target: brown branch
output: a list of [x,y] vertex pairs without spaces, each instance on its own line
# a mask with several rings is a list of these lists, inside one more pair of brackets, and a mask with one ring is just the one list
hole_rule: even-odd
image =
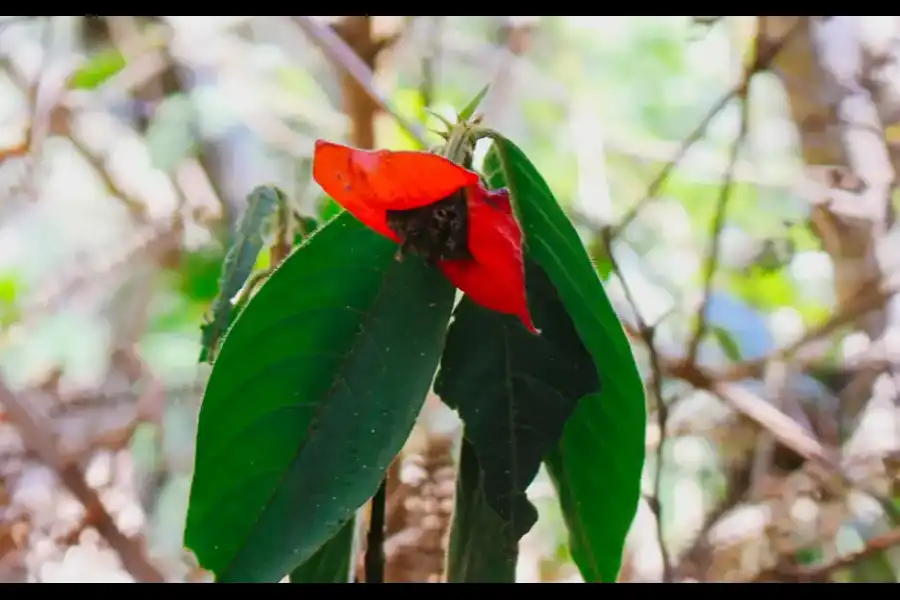
[[673,171],[684,159],[690,149],[702,138],[711,122],[731,101],[739,91],[739,86],[720,97],[706,115],[690,134],[684,138],[674,156],[667,162],[648,186],[643,197],[633,206],[628,210],[617,225],[613,227],[611,233],[612,237],[617,237],[657,196],[660,189]]
[[[736,410],[773,435],[777,441],[815,465],[826,479],[823,483],[828,486],[848,487],[853,483],[837,462],[837,449],[825,446],[790,416],[744,387],[720,379],[717,374],[689,362],[664,357],[657,354],[661,370],[666,376],[680,379],[690,384],[695,388],[710,391]],[[626,330],[630,337],[643,340],[644,336],[633,327],[626,324]],[[885,505],[885,499],[867,492],[881,504],[888,514],[896,512]],[[852,320],[852,315],[840,314],[834,320]]]
[[[792,360],[795,365],[810,361],[809,357],[800,358],[795,356],[815,341],[854,321],[861,315],[880,308],[898,289],[884,288],[878,281],[868,281],[861,284],[850,302],[838,307],[830,317],[793,344],[764,358],[734,365],[724,370],[706,369],[691,362],[662,355],[648,344],[648,330],[637,314],[635,326],[624,322],[625,329],[630,338],[648,345],[651,356],[651,365],[656,365],[666,377],[681,379],[696,388],[712,392],[738,412],[753,421],[777,441],[818,467],[818,477],[826,487],[844,487],[852,484],[836,460],[837,450],[823,445],[791,417],[751,391],[732,382],[746,378],[759,377],[764,367],[772,361]],[[743,498],[745,490],[732,490],[726,500],[719,504],[705,520],[688,551],[682,554],[677,574],[679,578],[690,575],[699,578],[700,573],[694,573],[711,550],[706,539],[710,529],[727,511]],[[665,429],[661,428],[657,457],[665,439]],[[669,408],[663,405],[663,412],[656,415],[664,422]],[[634,301],[626,290],[626,298],[636,313]],[[885,508],[885,499],[870,495]],[[666,571],[666,553],[664,553],[664,574]]]
[[706,310],[711,296],[714,277],[718,269],[721,243],[721,235],[729,202],[731,198],[734,185],[735,170],[740,152],[749,130],[749,108],[748,93],[750,80],[756,72],[751,70],[744,78],[744,87],[738,95],[740,102],[740,127],[738,135],[733,145],[724,181],[721,187],[710,234],[711,238],[710,248],[705,261],[702,298],[697,310],[695,330],[688,347],[687,360],[692,363],[696,362],[697,353],[701,342],[707,330]]
[[352,79],[373,103],[382,110],[392,115],[396,122],[424,147],[426,146],[425,136],[418,126],[411,123],[401,116],[379,92],[374,87],[372,70],[341,37],[333,30],[318,23],[313,17],[305,16],[291,16],[292,20],[315,45],[322,51],[324,55],[333,65]]
[[432,107],[434,101],[436,84],[438,77],[438,58],[441,53],[441,38],[445,17],[441,16],[429,17],[429,41],[422,53],[421,60],[421,81],[419,87],[419,91],[422,101],[422,105],[426,108]]
[[823,581],[838,570],[852,566],[864,560],[900,545],[900,528],[894,528],[886,533],[869,539],[865,544],[865,548],[837,559],[827,564],[819,566],[784,566],[764,571],[755,578],[757,582],[788,579],[800,583],[808,581]]
[[812,359],[796,356],[814,342],[836,331],[842,327],[853,324],[858,318],[872,311],[881,309],[888,300],[900,289],[883,287],[879,280],[869,280],[861,283],[849,297],[849,300],[839,307],[825,320],[819,325],[810,329],[799,339],[788,346],[762,358],[746,361],[733,365],[722,371],[715,374],[715,378],[722,381],[734,381],[761,376],[766,363],[772,360],[791,360],[802,365]]
[[0,164],[9,159],[27,156],[29,153],[30,141],[29,143],[30,134],[26,133],[26,139],[5,148],[0,149]]
[[[355,146],[368,149],[375,147],[375,118],[379,107],[347,68],[339,69],[344,112],[348,115],[351,125],[350,138]],[[332,26],[333,30],[363,63],[370,73],[374,73],[379,53],[382,48],[373,36],[371,16],[347,16]]]
[[15,85],[28,97],[31,108],[26,138],[21,149],[28,153],[39,152],[42,140],[47,135],[52,134],[66,137],[73,145],[78,153],[93,169],[108,189],[123,202],[136,223],[142,224],[148,221],[148,211],[145,203],[122,189],[110,174],[102,159],[95,156],[71,131],[72,109],[66,101],[65,86],[52,86],[53,97],[43,90],[50,89],[50,85],[43,86],[40,79],[31,85],[22,74],[11,68],[6,71]]
[[85,507],[86,514],[91,516],[97,530],[119,556],[125,569],[139,582],[162,583],[166,580],[159,570],[148,560],[140,543],[124,535],[118,527],[98,496],[97,492],[86,483],[83,472],[78,465],[67,461],[61,453],[55,436],[50,425],[30,408],[26,398],[21,400],[0,379],[0,403],[5,407],[8,420],[15,426],[27,448],[33,452],[48,466],[54,469],[65,486]]
[[[766,67],[786,43],[790,36],[785,36],[781,44],[773,47],[764,52],[758,46],[756,59],[750,64],[737,86],[719,100],[697,128],[684,140],[676,157],[666,165],[650,185],[643,200],[639,202],[629,211],[616,228],[600,232],[611,264],[621,283],[626,299],[634,314],[637,325],[636,336],[642,339],[650,355],[651,375],[650,386],[657,399],[656,415],[660,438],[656,451],[656,469],[653,494],[650,504],[656,518],[657,532],[663,563],[663,582],[673,582],[674,570],[670,554],[663,538],[663,508],[659,500],[669,406],[662,393],[663,364],[654,343],[655,327],[648,326],[639,311],[636,302],[614,257],[612,246],[612,238],[631,222],[656,194],[664,181],[694,143],[701,138],[712,119],[736,96],[741,102],[741,128],[732,149],[713,224],[713,242],[706,262],[703,300],[698,311],[697,329],[689,347],[688,358],[678,366],[688,366],[694,375],[699,372],[695,364],[696,352],[706,327],[703,316],[711,290],[712,280],[718,265],[720,231],[723,225],[725,212],[732,191],[735,169],[740,149],[748,130],[748,106],[747,97],[750,81],[755,74]],[[706,380],[706,388],[716,391],[712,380]],[[784,422],[779,422],[775,426],[784,429]],[[753,406],[743,408],[752,411]],[[794,422],[784,415],[790,424]]]
[[[789,416],[743,387],[720,379],[717,374],[695,364],[664,356],[654,349],[653,353],[657,358],[660,371],[667,377],[679,379],[688,383],[694,388],[709,391],[720,397],[739,412],[772,432],[778,440],[805,458],[812,459],[820,457],[827,460],[827,454],[819,442]],[[638,329],[626,323],[625,329],[630,338],[646,342],[646,336]]]
[[[683,379],[693,384],[704,381],[733,382],[753,378],[760,378],[763,374],[765,365],[771,361],[791,361],[795,367],[803,367],[817,357],[810,356],[800,356],[810,345],[871,311],[881,309],[886,301],[899,291],[900,287],[883,288],[878,281],[866,281],[858,287],[856,292],[851,295],[852,300],[843,306],[839,307],[819,325],[810,329],[799,339],[786,347],[760,358],[740,362],[721,369],[703,369],[695,367],[688,368],[684,360],[660,355],[662,367],[666,375]],[[626,333],[634,340],[643,341],[639,328],[624,322]],[[872,367],[887,361],[885,357],[873,355]],[[862,368],[867,364],[857,364],[853,366]]]
[[293,225],[294,217],[292,209],[292,204],[287,198],[282,195],[281,202],[278,207],[277,212],[277,222],[275,238],[269,250],[270,262],[270,267],[273,269],[280,265],[285,258],[289,255],[293,247],[295,228]]
[[662,393],[662,373],[660,358],[654,343],[655,328],[648,325],[639,311],[636,301],[612,251],[612,241],[607,232],[603,232],[603,239],[612,269],[617,274],[627,301],[631,306],[638,325],[638,334],[645,344],[650,356],[651,374],[650,386],[657,400],[656,415],[660,438],[656,451],[656,468],[654,480],[654,490],[649,502],[656,519],[656,528],[663,564],[663,582],[672,582],[674,573],[671,558],[663,534],[663,509],[660,500],[660,494],[664,457],[664,443],[669,411],[668,404]]

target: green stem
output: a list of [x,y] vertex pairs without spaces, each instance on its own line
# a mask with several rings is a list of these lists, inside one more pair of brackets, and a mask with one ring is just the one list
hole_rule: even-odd
[[443,152],[443,156],[456,163],[465,166],[471,162],[471,153],[474,146],[469,126],[465,123],[459,123],[453,129],[448,140]]

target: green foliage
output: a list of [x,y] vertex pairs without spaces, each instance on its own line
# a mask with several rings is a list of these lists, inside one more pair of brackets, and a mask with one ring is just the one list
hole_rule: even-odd
[[485,476],[479,462],[473,444],[464,440],[461,449],[455,503],[455,509],[450,538],[450,546],[447,564],[447,580],[451,583],[510,583],[515,581],[516,562],[518,557],[518,537],[513,533],[509,522],[500,517],[487,501]]
[[[533,525],[538,515],[524,493],[545,460],[556,482],[576,561],[588,581],[614,581],[619,566],[624,538],[636,509],[644,446],[645,407],[642,388],[630,349],[587,252],[544,181],[520,149],[497,135],[488,162],[492,186],[508,185],[525,236],[527,296],[540,336],[528,333],[517,318],[490,311],[464,297],[448,330],[454,290],[438,271],[413,258],[397,263],[394,243],[370,231],[345,212],[305,238],[237,316],[216,358],[199,417],[195,470],[184,541],[220,582],[276,582],[289,572],[292,582],[345,582],[354,568],[354,513],[373,495],[409,433],[440,363],[435,390],[465,423],[447,575],[451,582],[514,582],[518,541]],[[247,278],[260,242],[238,261],[233,254],[261,229],[256,226],[238,236],[223,269],[221,297]]]
[[353,581],[351,569],[356,566],[352,562],[351,558],[354,546],[354,536],[356,525],[356,519],[350,519],[336,535],[322,546],[314,555],[291,572],[290,577],[290,583],[348,583]]
[[825,306],[802,298],[802,291],[795,280],[791,278],[786,269],[768,270],[754,265],[748,269],[735,273],[728,273],[726,285],[736,296],[754,307],[763,311],[769,311],[789,306],[798,311],[807,325],[815,325],[824,321],[832,312]]
[[508,140],[494,133],[494,145],[485,165],[493,187],[508,186],[526,238],[528,256],[539,264],[550,278],[601,378],[604,391],[583,397],[566,426],[562,440],[549,457],[547,464],[557,487],[569,531],[572,553],[586,581],[614,581],[620,568],[622,548],[639,500],[641,475],[645,450],[646,408],[642,383],[628,341],[591,262],[572,225],[555,200],[551,191],[524,153]]
[[88,60],[75,71],[69,78],[67,84],[71,89],[91,90],[100,86],[124,69],[127,63],[123,54],[118,49],[110,49],[99,53]]
[[213,571],[219,581],[276,581],[311,557],[338,532],[372,494],[411,430],[437,366],[453,297],[451,286],[434,270],[413,259],[398,263],[393,258],[395,246],[344,213],[316,233],[278,268],[238,318],[225,341],[210,378],[199,417],[196,461],[185,539],[204,567]]
[[490,88],[489,84],[482,88],[476,96],[467,104],[465,108],[460,111],[458,115],[458,119],[460,122],[467,121],[472,118],[481,103],[486,96]]
[[717,326],[710,326],[711,332],[728,359],[735,362],[741,361],[741,354],[739,345],[730,332],[725,328]]
[[218,287],[220,291],[212,307],[210,320],[202,326],[202,348],[199,361],[212,363],[219,340],[231,322],[232,308],[232,300],[247,282],[257,260],[257,256],[264,245],[264,238],[279,207],[284,208],[287,201],[282,191],[270,186],[259,186],[247,196],[247,207],[238,225],[234,240],[227,253],[223,262]]
[[221,249],[204,248],[204,249],[192,252],[184,252],[179,261],[176,279],[173,283],[178,292],[191,300],[199,302],[212,302],[219,294],[219,286],[225,251]]
[[584,348],[552,284],[539,266],[530,261],[526,264],[529,307],[542,335],[536,336],[528,332],[515,317],[489,311],[466,299],[458,306],[448,337],[435,390],[448,405],[457,409],[466,426],[465,437],[473,447],[482,472],[486,505],[503,519],[507,544],[511,548],[532,527],[537,518],[536,511],[524,494],[533,480],[543,459],[557,445],[566,422],[580,397],[599,390],[599,379],[590,356]]
[[318,204],[319,208],[318,214],[320,222],[327,222],[336,216],[341,213],[342,209],[334,200],[326,196],[321,198]]
[[0,331],[14,323],[20,318],[20,309],[18,303],[18,299],[21,285],[20,278],[13,274],[4,273],[0,273]]

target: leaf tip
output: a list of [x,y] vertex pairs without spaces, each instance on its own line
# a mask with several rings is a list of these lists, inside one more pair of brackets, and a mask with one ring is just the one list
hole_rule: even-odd
[[490,84],[486,84],[479,92],[468,104],[467,106],[458,113],[459,122],[462,122],[471,118],[487,94],[490,89]]

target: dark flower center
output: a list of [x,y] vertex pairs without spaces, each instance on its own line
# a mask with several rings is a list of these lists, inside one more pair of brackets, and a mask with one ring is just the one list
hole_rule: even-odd
[[397,255],[398,260],[411,253],[425,257],[427,261],[433,263],[439,260],[463,260],[472,258],[468,245],[468,215],[465,190],[460,189],[447,197],[426,206],[409,210],[387,210],[387,225],[400,239],[401,245]]

